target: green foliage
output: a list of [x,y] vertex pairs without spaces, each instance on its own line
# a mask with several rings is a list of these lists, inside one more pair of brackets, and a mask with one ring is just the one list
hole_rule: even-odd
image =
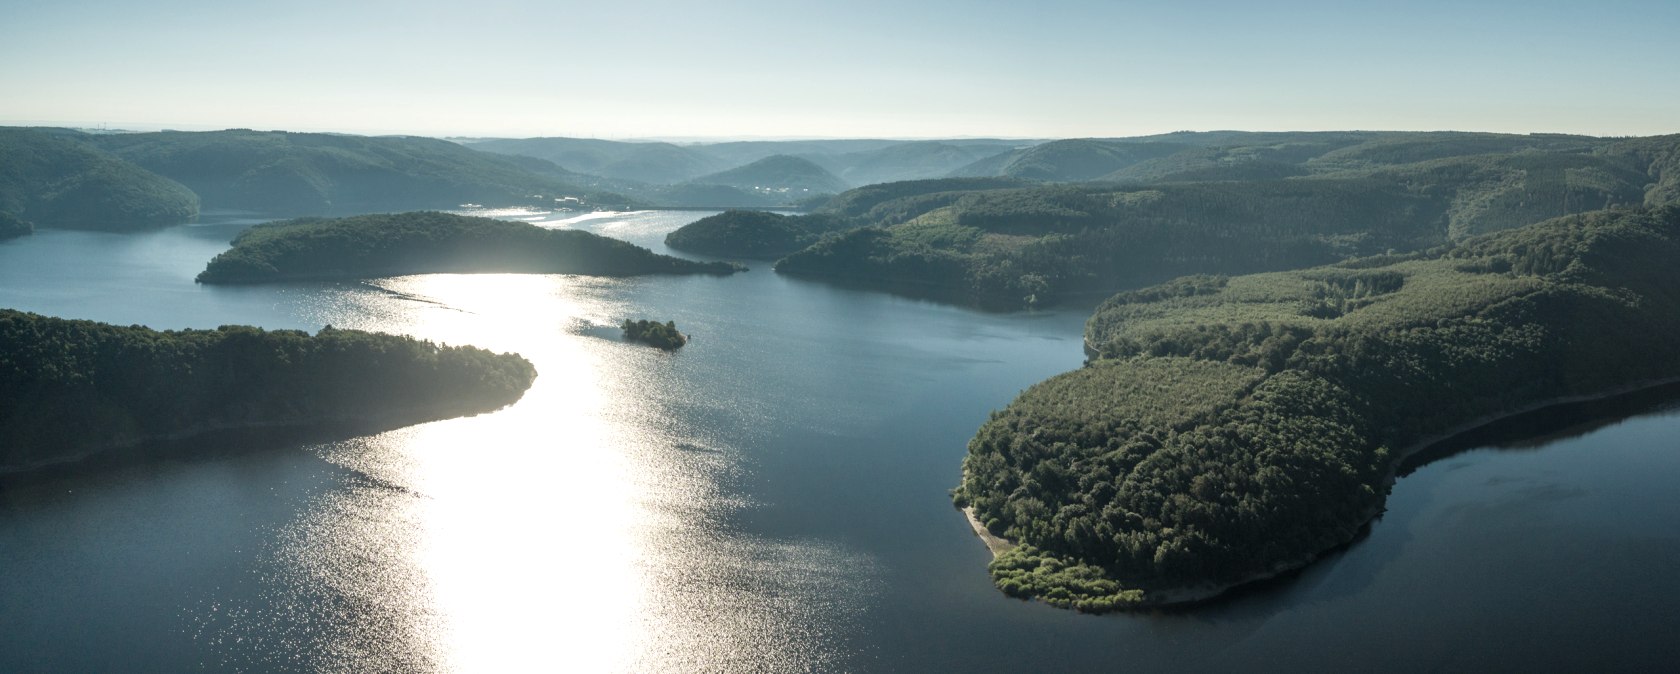
[[[1232,274],[1323,264],[1354,255],[1369,255],[1393,249],[1413,250],[1441,243],[1444,203],[1408,192],[1403,186],[1363,179],[1160,185],[1150,188],[1116,188],[1112,186],[1055,186],[939,195],[944,200],[919,216],[889,228],[886,238],[858,228],[781,259],[775,269],[788,274],[844,279],[879,287],[1000,308],[1020,307],[1030,297],[1047,301],[1157,283],[1185,274],[1210,273]],[[973,236],[949,229],[943,238],[926,236],[927,225],[951,223]],[[1029,291],[1025,279],[1042,280],[1041,288]]]
[[0,240],[29,234],[33,232],[33,225],[9,212],[0,211]]
[[773,155],[733,169],[694,178],[690,182],[697,184],[722,185],[743,189],[765,191],[790,192],[805,194],[836,193],[844,191],[849,185],[825,169],[806,159],[787,155]]
[[[1479,234],[1513,228],[1566,214],[1624,206],[1667,203],[1680,176],[1680,137],[1619,141],[1569,136],[1512,136],[1492,134],[1336,134],[1256,134],[1244,144],[1195,147],[1137,162],[1106,178],[1150,185],[1076,184],[961,191],[877,185],[837,199],[825,208],[853,217],[856,225],[886,226],[893,236],[884,238],[859,230],[842,235],[856,241],[819,241],[779,262],[776,270],[998,308],[1110,293],[1188,274],[1241,274],[1318,265],[1346,258],[1419,252]],[[953,224],[981,234],[978,240],[951,229],[930,237],[930,224]],[[1344,311],[1341,300],[1328,298],[1322,312]],[[1048,157],[1056,143],[1035,147]],[[1043,280],[1035,291],[1023,279]]]
[[1655,207],[1680,203],[1680,134],[1656,137],[1632,139],[1612,144],[1600,150],[1600,154],[1612,157],[1623,157],[1639,166],[1646,167],[1647,180],[1645,205]]
[[554,197],[577,196],[591,205],[620,206],[629,201],[624,197],[580,187],[573,182],[574,175],[544,161],[490,154],[442,140],[416,137],[367,137],[350,135],[231,130],[211,132],[162,132],[88,136],[86,141],[143,167],[187,185],[201,197],[206,206],[287,215],[329,215],[426,208],[453,208],[465,202],[493,205],[552,205]]
[[1144,592],[1137,589],[1126,589],[1103,569],[1086,564],[1071,563],[1052,555],[1046,555],[1032,546],[1017,546],[1000,554],[988,567],[994,582],[1006,595],[1021,598],[1038,598],[1052,605],[1086,612],[1099,613],[1137,607],[1143,603]]
[[361,421],[389,427],[492,410],[516,401],[537,376],[532,364],[515,354],[496,354],[473,347],[450,347],[400,336],[325,328],[314,336],[291,330],[268,331],[246,326],[225,326],[212,330],[163,331],[60,319],[0,309],[0,466],[15,467],[73,457],[80,453],[214,430],[273,425],[316,425],[330,422]]
[[958,495],[992,531],[1022,543],[1024,551],[993,566],[993,577],[1004,591],[1090,611],[1160,601],[1176,590],[1236,583],[1294,565],[1352,539],[1382,504],[1396,449],[1475,420],[1563,397],[1585,395],[1680,373],[1680,351],[1672,337],[1680,327],[1680,206],[1663,209],[1595,212],[1477,237],[1427,253],[1296,271],[1233,277],[1195,277],[1114,297],[1097,310],[1087,325],[1087,342],[1099,355],[1086,367],[1035,385],[983,425],[971,442]]
[[1145,160],[1166,156],[1187,149],[1186,145],[1164,142],[1087,139],[1070,139],[1047,142],[1022,149],[1004,157],[987,158],[953,172],[953,176],[975,177],[980,176],[1001,176],[1033,180],[1074,182],[1094,180]]
[[581,231],[547,229],[526,223],[434,212],[365,215],[334,219],[308,218],[259,225],[244,231],[233,242],[233,247],[212,259],[197,280],[206,283],[251,283],[301,279],[362,278],[420,273],[456,273],[503,272],[581,274],[615,276],[696,273],[728,274],[740,270],[741,266],[722,262],[702,263],[657,254],[633,244]]
[[679,331],[672,321],[661,323],[650,320],[634,320],[626,319],[621,326],[625,339],[630,341],[639,342],[665,350],[673,350],[683,347],[689,339]]
[[876,208],[891,201],[932,194],[968,192],[1023,187],[1033,183],[1021,179],[984,177],[980,178],[959,178],[907,181],[869,185],[842,193],[824,206],[823,212],[850,218],[860,218],[872,224],[878,224],[884,219],[873,213]]
[[15,128],[0,128],[0,215],[0,238],[29,232],[28,222],[36,226],[127,231],[186,223],[198,214],[198,197],[182,185],[86,145],[86,135],[66,130]]
[[761,259],[775,259],[813,244],[824,233],[845,227],[843,220],[830,215],[790,216],[764,211],[730,210],[720,214],[700,219],[668,234],[664,242],[672,248],[708,255]]

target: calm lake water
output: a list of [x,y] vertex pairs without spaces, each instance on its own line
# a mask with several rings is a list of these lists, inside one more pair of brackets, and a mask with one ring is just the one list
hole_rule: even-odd
[[[0,306],[62,316],[175,329],[237,323],[314,330],[328,323],[524,353],[541,375],[520,403],[498,412],[331,443],[307,439],[229,440],[189,457],[65,475],[0,479],[0,671],[1003,671],[1310,670],[1314,671],[1669,670],[1680,657],[1680,414],[1665,398],[1649,396],[1508,425],[1423,465],[1397,483],[1386,514],[1363,540],[1302,572],[1197,608],[1098,618],[1006,598],[991,587],[984,568],[989,556],[948,500],[968,438],[985,417],[1031,383],[1080,365],[1083,308],[1000,315],[787,279],[760,263],[735,277],[596,278],[506,275],[439,275],[241,288],[198,287],[191,278],[248,220],[225,214],[204,224],[134,235],[54,231],[0,243]],[[663,250],[663,234],[706,214],[658,211],[586,217],[501,213],[548,226],[581,228]],[[675,320],[695,341],[672,355],[618,341],[616,323],[629,317]]]

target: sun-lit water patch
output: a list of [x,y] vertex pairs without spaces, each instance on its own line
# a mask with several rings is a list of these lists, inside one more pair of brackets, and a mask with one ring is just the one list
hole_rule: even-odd
[[[299,518],[275,528],[260,539],[261,561],[230,581],[240,588],[218,588],[218,595],[189,601],[184,611],[193,638],[211,655],[205,664],[234,671],[287,671],[354,672],[374,670],[423,672],[440,670],[447,651],[441,619],[426,572],[409,552],[422,543],[420,495],[403,485],[351,469],[328,477],[333,488],[313,492]],[[335,444],[362,445],[367,441],[353,440]]]
[[[606,281],[576,277],[527,275],[437,275],[405,277],[378,282],[387,294],[357,297],[356,305],[395,303],[401,308],[353,307],[360,316],[397,315],[398,319],[367,327],[520,353],[538,366],[539,379],[518,405],[493,414],[426,425],[386,434],[364,447],[337,447],[325,454],[329,460],[406,485],[426,496],[417,523],[422,532],[409,551],[427,578],[442,626],[435,638],[446,645],[443,661],[450,667],[494,672],[536,663],[560,640],[566,642],[569,657],[588,670],[621,669],[645,592],[632,564],[637,555],[633,523],[638,517],[628,457],[636,438],[614,432],[605,410],[635,402],[604,397],[593,341],[569,333],[568,326],[612,312],[593,297]],[[580,603],[599,607],[586,613],[552,608]]]
[[474,207],[468,207],[464,207],[459,209],[446,211],[452,213],[462,215],[516,220],[537,220],[549,217],[551,211],[526,207],[504,207],[500,208]]
[[[318,453],[360,479],[410,498],[357,524],[367,538],[402,554],[385,562],[394,572],[378,584],[400,587],[392,601],[412,600],[414,620],[400,626],[412,651],[432,654],[403,665],[492,671],[525,668],[561,649],[578,671],[627,671],[655,663],[775,661],[822,650],[803,632],[832,619],[771,609],[788,589],[762,588],[763,597],[727,610],[716,579],[762,577],[770,566],[730,561],[741,555],[794,559],[820,553],[806,545],[755,541],[720,532],[727,514],[750,505],[719,487],[742,471],[739,455],[726,439],[690,424],[672,410],[692,394],[675,370],[682,356],[621,342],[611,327],[627,316],[621,286],[644,281],[536,275],[426,275],[377,280],[367,289],[325,294],[310,314],[323,324],[410,334],[443,342],[517,352],[536,363],[540,377],[519,404],[496,413],[405,428],[361,441],[320,446]],[[299,569],[346,569],[340,559],[367,557],[333,535],[311,535],[323,548],[292,547],[281,565]],[[331,528],[315,521],[301,526],[306,532]],[[832,568],[862,568],[854,559]],[[349,514],[325,508],[328,519]],[[581,604],[590,610],[555,610]]]
[[[537,365],[539,380],[519,403],[497,413],[401,429],[359,442],[319,446],[320,455],[371,484],[395,485],[411,499],[380,517],[392,530],[366,532],[407,555],[390,563],[404,596],[419,601],[408,639],[436,656],[407,664],[479,671],[521,669],[561,651],[577,671],[628,671],[809,666],[840,656],[839,636],[868,600],[872,561],[829,542],[776,540],[729,531],[730,515],[756,506],[729,489],[750,470],[734,443],[753,436],[753,427],[769,420],[751,401],[703,399],[684,368],[686,357],[620,341],[615,327],[633,308],[621,302],[626,285],[647,280],[531,275],[424,275],[377,280],[366,290],[330,295],[311,314],[323,323],[400,333],[520,353]],[[329,547],[293,560],[300,567],[342,568],[332,561],[355,548]],[[856,603],[810,602],[809,596],[855,596]],[[716,417],[727,427],[711,427],[696,420]]]
[[880,572],[871,558],[822,541],[779,541],[730,534],[689,540],[685,545],[669,549],[659,562],[641,567],[652,584],[669,592],[647,609],[643,639],[635,644],[632,671],[836,671],[855,655],[855,645],[845,643],[879,590],[872,578]]
[[642,211],[593,211],[584,213],[555,212],[553,217],[544,224],[557,227],[568,227],[591,221],[607,219],[615,219],[630,216]]

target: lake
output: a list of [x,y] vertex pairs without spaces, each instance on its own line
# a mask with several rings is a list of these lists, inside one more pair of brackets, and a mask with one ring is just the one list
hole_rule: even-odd
[[[1672,391],[1542,413],[1456,441],[1399,479],[1384,515],[1361,541],[1300,572],[1198,607],[1108,616],[1085,616],[1005,597],[987,579],[988,554],[948,499],[973,430],[1024,387],[1082,364],[1081,331],[1090,306],[1001,315],[780,277],[761,261],[742,275],[614,279],[529,275],[421,275],[372,281],[239,287],[199,287],[191,279],[253,217],[209,213],[201,224],[131,235],[49,230],[0,244],[0,307],[165,329],[240,324],[315,330],[324,325],[386,331],[525,354],[541,374],[521,402],[497,412],[334,442],[306,436],[219,439],[185,457],[0,481],[0,671],[983,671],[1667,669],[1680,657],[1680,579],[1680,413]],[[662,235],[707,213],[658,211],[580,216],[506,211],[496,215],[617,237],[664,252]],[[627,317],[675,321],[694,341],[674,354],[623,342],[615,325]]]

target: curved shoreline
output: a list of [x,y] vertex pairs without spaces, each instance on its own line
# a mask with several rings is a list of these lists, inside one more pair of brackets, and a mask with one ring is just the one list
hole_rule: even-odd
[[[1407,459],[1453,438],[1501,421],[1553,407],[1606,400],[1680,383],[1680,375],[1644,380],[1594,393],[1555,397],[1499,413],[1485,415],[1460,424],[1438,434],[1427,436],[1394,453],[1383,482],[1384,488],[1390,488],[1397,482],[1399,469]],[[1349,540],[1300,558],[1275,564],[1270,570],[1227,583],[1219,583],[1144,591],[1144,599],[1131,605],[1130,609],[1150,608],[1208,601],[1238,587],[1274,578],[1306,567],[1327,554],[1353,542]],[[972,507],[963,507],[962,511],[976,534],[996,559],[1000,554],[1017,546],[1016,542],[993,534],[977,518]],[[1385,494],[1363,521],[1360,530],[1370,526],[1386,509],[1387,489]]]
[[[0,464],[0,478],[18,476],[43,471],[64,469],[107,460],[123,460],[125,452],[162,444],[193,442],[221,434],[263,430],[301,430],[343,428],[365,429],[365,432],[350,433],[345,437],[360,437],[420,424],[490,413],[512,405],[516,400],[493,409],[457,408],[442,406],[372,415],[326,415],[304,418],[246,422],[201,424],[172,432],[117,440],[77,448],[56,456],[20,464]],[[153,458],[169,458],[171,454],[160,454]]]

